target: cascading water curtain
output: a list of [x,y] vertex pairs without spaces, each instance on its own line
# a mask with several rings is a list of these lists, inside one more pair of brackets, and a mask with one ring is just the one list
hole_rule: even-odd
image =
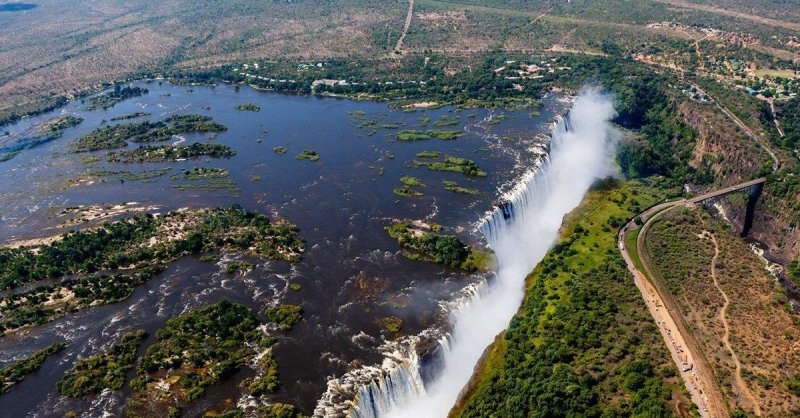
[[576,207],[594,181],[612,174],[614,170],[613,158],[617,136],[609,121],[614,115],[613,98],[594,89],[585,89],[576,99],[567,116],[559,119],[553,126],[548,156],[535,164],[506,198],[504,205],[488,215],[480,229],[498,259],[497,278],[488,289],[452,313],[453,330],[444,355],[444,366],[438,376],[424,388],[421,384],[418,361],[403,363],[399,370],[385,375],[383,383],[377,382],[362,390],[349,416],[356,418],[374,417],[407,418],[442,418],[446,416],[472,375],[473,369],[485,349],[507,326],[523,299],[525,277],[541,260],[555,240],[564,215]]

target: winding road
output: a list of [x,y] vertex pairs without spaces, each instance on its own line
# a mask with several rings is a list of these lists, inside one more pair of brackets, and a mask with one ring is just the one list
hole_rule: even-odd
[[742,366],[733,348],[730,343],[730,332],[729,323],[727,319],[727,309],[730,304],[730,300],[726,293],[719,284],[716,267],[719,254],[719,246],[715,236],[711,233],[707,231],[703,231],[703,236],[709,238],[714,245],[715,252],[710,265],[711,274],[714,285],[723,298],[724,303],[719,313],[719,319],[723,326],[723,343],[730,354],[735,366],[735,371],[734,378],[743,395],[748,399],[757,416],[761,416],[760,402],[753,396],[747,384],[742,377]]
[[[651,315],[656,322],[693,402],[698,406],[701,417],[725,418],[729,416],[725,403],[712,371],[702,355],[687,328],[680,312],[669,294],[662,291],[650,278],[654,277],[646,256],[645,239],[650,228],[661,215],[677,207],[690,206],[763,183],[765,179],[761,178],[713,191],[688,199],[664,202],[649,208],[630,221],[621,229],[618,239],[618,247],[645,301]],[[637,228],[637,219],[641,220],[643,224],[636,240],[636,253],[644,272],[638,269],[625,243],[627,234]]]

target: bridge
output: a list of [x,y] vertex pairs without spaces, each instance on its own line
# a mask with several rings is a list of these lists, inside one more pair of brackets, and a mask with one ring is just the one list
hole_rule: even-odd
[[701,203],[707,206],[712,206],[726,196],[735,193],[742,193],[748,195],[747,205],[745,219],[741,233],[741,236],[746,236],[751,229],[757,201],[761,194],[767,178],[760,178],[703,194],[686,200],[685,203],[690,205]]
[[640,214],[639,217],[643,223],[655,215],[669,208],[680,205],[690,205],[703,204],[707,206],[711,206],[719,201],[726,196],[732,194],[739,193],[748,194],[747,210],[745,220],[745,224],[742,231],[743,236],[747,235],[751,227],[756,203],[761,194],[767,178],[760,178],[724,188],[705,193],[691,198],[665,202],[661,203],[650,208]]

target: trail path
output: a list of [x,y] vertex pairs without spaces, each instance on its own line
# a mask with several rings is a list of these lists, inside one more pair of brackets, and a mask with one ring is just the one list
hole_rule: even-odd
[[779,134],[781,138],[782,138],[786,137],[781,127],[778,119],[776,116],[776,111],[774,103],[774,99],[769,99],[768,103],[770,104],[771,113],[773,118],[774,123]]
[[413,16],[414,0],[409,0],[409,5],[403,31],[396,44],[395,49],[394,49],[396,53],[402,53],[403,43],[405,38],[407,34],[411,24]]
[[727,319],[727,309],[730,304],[730,299],[720,285],[716,270],[716,266],[719,254],[719,247],[715,236],[711,233],[707,231],[703,231],[703,235],[711,240],[714,245],[715,252],[711,262],[711,275],[715,286],[724,299],[724,303],[719,313],[719,317],[724,329],[723,338],[723,342],[727,350],[728,350],[735,365],[735,371],[734,378],[743,395],[748,399],[757,416],[761,416],[761,409],[760,404],[757,399],[753,396],[747,384],[742,377],[741,368],[741,364],[730,343],[730,332],[729,323]]

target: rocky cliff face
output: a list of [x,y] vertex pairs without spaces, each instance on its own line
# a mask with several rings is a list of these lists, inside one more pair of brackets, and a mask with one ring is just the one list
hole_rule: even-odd
[[[712,105],[704,105],[687,101],[679,105],[679,117],[698,133],[690,164],[694,169],[701,170],[706,166],[710,167],[714,175],[714,182],[699,189],[717,188],[739,183],[754,178],[763,164],[769,159],[769,155],[731,120]],[[800,252],[800,220],[796,219],[790,207],[800,204],[800,196],[786,198],[773,195],[768,184],[765,188],[758,204],[752,228],[749,235],[766,246],[768,258],[783,265],[796,258]],[[723,206],[726,216],[740,232],[744,223],[746,208],[746,196],[733,195],[725,199]]]
[[715,180],[711,187],[732,185],[751,179],[761,166],[770,156],[754,141],[750,138],[731,120],[712,105],[706,105],[685,101],[679,105],[678,114],[681,119],[698,133],[689,165],[698,170],[710,167],[714,175]]

